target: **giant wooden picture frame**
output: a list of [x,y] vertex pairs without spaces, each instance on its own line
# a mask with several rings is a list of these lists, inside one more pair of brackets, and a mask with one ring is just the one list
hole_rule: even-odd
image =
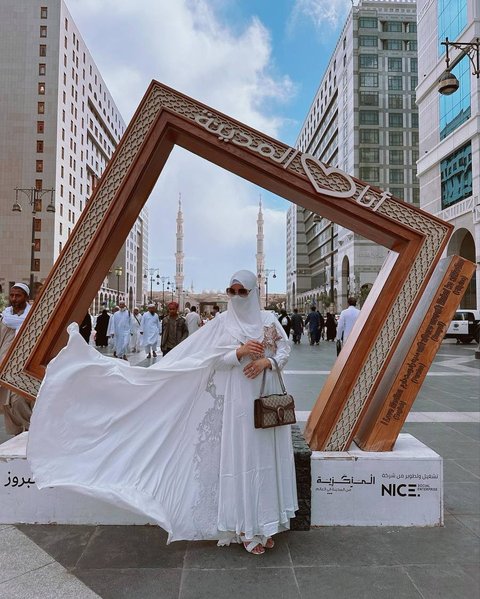
[[392,250],[362,310],[358,323],[335,364],[317,400],[306,427],[306,437],[312,449],[343,450],[349,446],[431,275],[452,232],[451,225],[354,178],[259,132],[154,80],[149,87],[111,160],[46,282],[18,337],[3,361],[0,372],[0,383],[28,397],[35,397],[47,363],[65,343],[65,329],[70,322],[82,319],[148,197],[173,147],[178,145],[231,172],[341,225]]

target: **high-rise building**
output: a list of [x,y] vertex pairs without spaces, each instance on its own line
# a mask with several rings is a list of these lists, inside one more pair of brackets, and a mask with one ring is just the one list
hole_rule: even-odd
[[[415,102],[415,89],[417,84],[416,0],[361,0],[350,11],[297,140],[296,147],[328,164],[390,192],[398,198],[419,205],[419,187],[416,178],[416,162],[418,158],[418,115]],[[364,296],[373,283],[386,255],[384,248],[303,208],[291,205],[287,220],[287,302],[290,309],[296,306],[304,309],[311,303],[339,311],[345,307],[348,295]]]
[[[420,133],[418,172],[420,187],[420,204],[422,208],[453,224],[455,229],[446,250],[447,255],[456,254],[480,264],[480,77],[473,74],[478,56],[472,51],[473,62],[458,49],[449,46],[450,69],[459,81],[459,89],[449,95],[440,95],[438,81],[446,69],[444,40],[463,43],[477,42],[480,37],[480,2],[476,0],[439,0],[433,3],[426,0],[418,0],[418,22],[419,44],[418,61],[420,78],[417,93]],[[480,308],[480,272],[478,266],[475,274],[460,305],[465,308]]]
[[[125,124],[105,83],[63,0],[2,0],[0,25],[0,157],[0,253],[2,267],[0,271],[0,292],[7,293],[14,281],[26,281],[33,287],[42,283],[62,249],[125,130]],[[113,302],[118,294],[132,303],[143,298],[143,268],[147,266],[148,216],[144,209],[97,297],[95,307],[102,301]]]

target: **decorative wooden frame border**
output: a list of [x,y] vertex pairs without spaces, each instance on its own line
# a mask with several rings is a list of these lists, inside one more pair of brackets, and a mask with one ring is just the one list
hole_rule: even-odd
[[157,82],[152,81],[118,147],[48,278],[41,293],[1,366],[0,383],[30,398],[36,396],[47,363],[65,343],[65,329],[70,322],[81,320],[146,201],[173,147],[178,145],[240,176],[392,250],[362,310],[359,322],[336,362],[318,398],[306,427],[306,437],[312,449],[343,450],[348,447],[390,361],[397,345],[452,232],[451,225],[317,160],[269,137]]

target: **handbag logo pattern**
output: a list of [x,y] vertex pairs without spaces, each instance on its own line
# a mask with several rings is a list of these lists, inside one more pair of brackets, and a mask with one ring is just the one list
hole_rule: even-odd
[[276,371],[279,378],[282,393],[277,394],[263,395],[265,383],[265,370],[263,373],[262,383],[260,393],[260,397],[255,400],[254,405],[254,422],[255,428],[268,428],[296,423],[294,398],[287,392],[276,361],[274,358],[270,358],[274,361]]

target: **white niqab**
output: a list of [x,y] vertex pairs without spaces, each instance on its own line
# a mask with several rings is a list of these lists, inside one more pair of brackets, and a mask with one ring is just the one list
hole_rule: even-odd
[[229,299],[225,325],[229,333],[240,342],[244,343],[249,340],[255,340],[262,341],[264,332],[263,329],[263,321],[261,313],[259,294],[257,283],[257,278],[253,272],[246,270],[240,270],[233,275],[230,281],[230,286],[238,283],[242,285],[251,292],[245,298],[237,295]]

